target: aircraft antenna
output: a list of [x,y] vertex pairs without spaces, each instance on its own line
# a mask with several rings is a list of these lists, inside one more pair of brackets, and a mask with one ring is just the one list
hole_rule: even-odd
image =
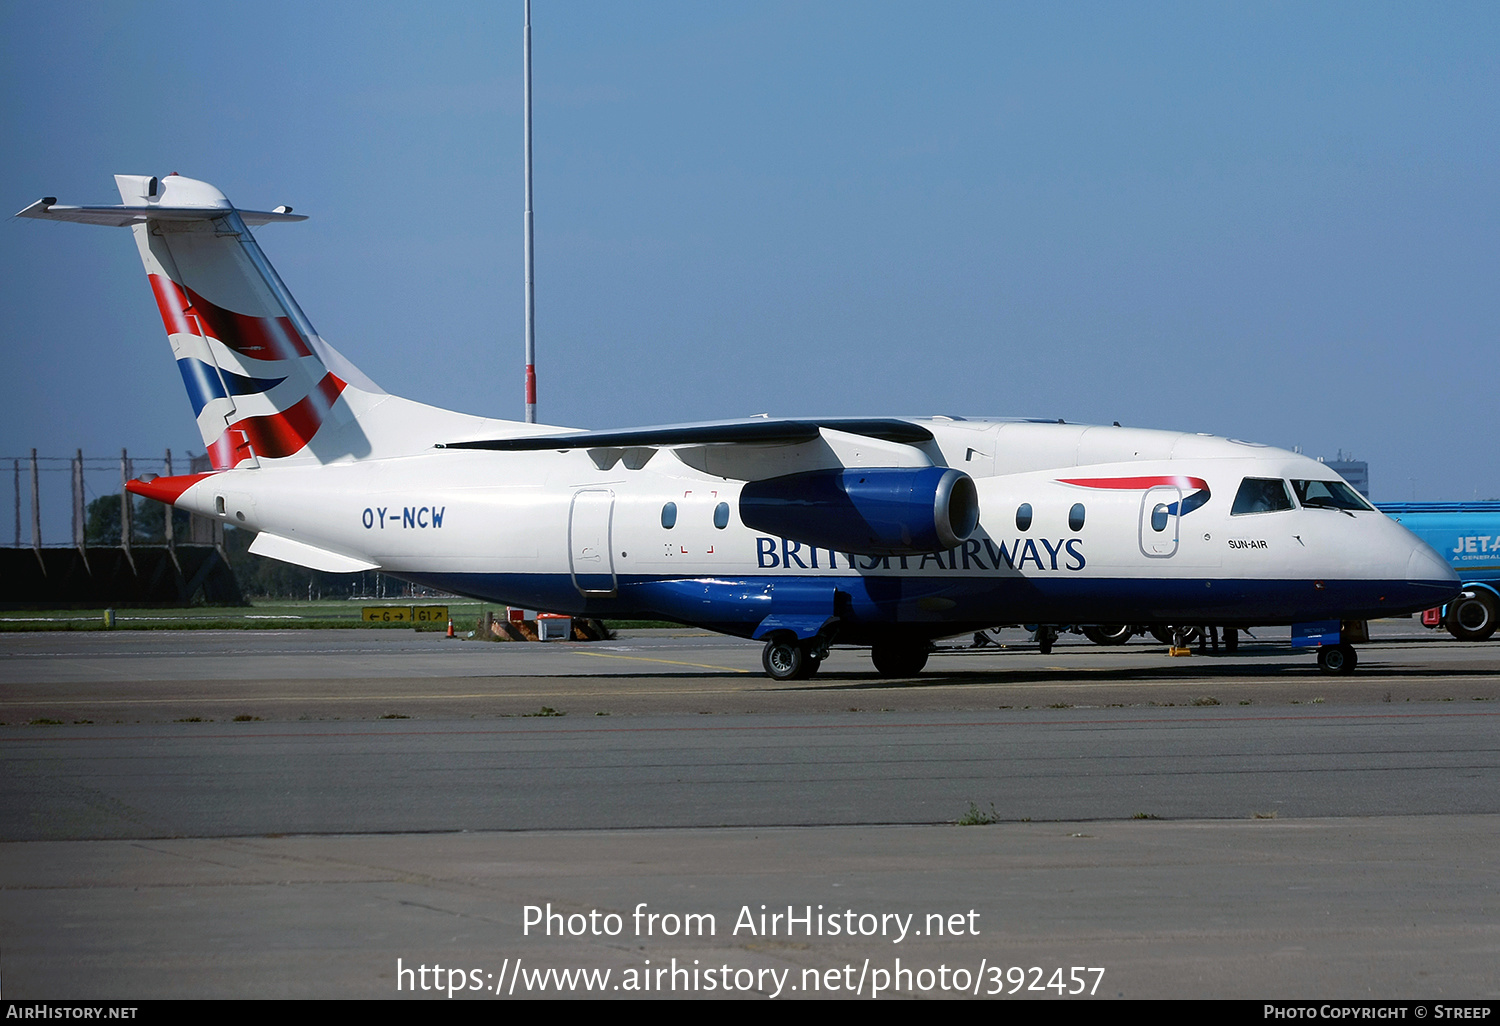
[[531,44],[531,1],[525,0],[524,49],[524,144],[525,184],[524,240],[525,286],[525,423],[536,423],[535,336],[534,321],[534,249],[532,158]]

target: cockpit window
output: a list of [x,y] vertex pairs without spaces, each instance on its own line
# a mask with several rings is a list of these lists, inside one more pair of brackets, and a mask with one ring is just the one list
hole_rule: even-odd
[[1367,511],[1372,509],[1369,503],[1344,481],[1293,480],[1292,484],[1300,504],[1304,507]]
[[1232,506],[1231,515],[1239,515],[1288,510],[1294,508],[1284,481],[1277,479],[1246,478],[1242,481]]

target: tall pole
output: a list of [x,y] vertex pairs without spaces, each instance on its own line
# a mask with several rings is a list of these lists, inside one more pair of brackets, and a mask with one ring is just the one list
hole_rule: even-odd
[[42,572],[46,576],[46,563],[42,556],[41,537],[41,523],[39,505],[39,493],[38,462],[36,450],[32,448],[30,463],[32,516],[31,537],[33,550]]
[[83,460],[81,449],[78,449],[71,468],[72,472],[72,502],[73,542],[75,547],[82,552],[86,547],[86,518],[83,481]]
[[[164,539],[169,552],[175,554],[174,515],[175,507],[170,503],[165,503],[164,508]],[[167,448],[165,456],[164,476],[169,477],[173,476],[172,457],[170,448]]]
[[534,325],[534,249],[533,226],[531,66],[531,0],[525,0],[524,53],[524,147],[525,181],[524,242],[525,280],[525,422],[536,423],[535,336]]
[[30,466],[32,522],[32,546],[40,557],[41,539],[41,526],[39,507],[39,490],[38,461],[36,449],[31,449]]
[[131,545],[133,530],[131,496],[126,486],[130,478],[130,463],[126,449],[122,448],[120,463],[121,479],[120,502],[120,515],[121,545],[129,562],[134,567]]
[[81,447],[73,460],[72,473],[74,544],[84,568],[91,575],[87,554],[87,528],[83,472],[84,466]]

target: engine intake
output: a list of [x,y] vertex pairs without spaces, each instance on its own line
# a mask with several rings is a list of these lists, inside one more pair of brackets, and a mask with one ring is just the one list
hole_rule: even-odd
[[950,549],[969,537],[977,527],[979,514],[976,485],[968,475],[949,467],[840,469],[813,471],[746,483],[739,498],[740,520],[751,528],[821,548],[863,555],[911,555]]

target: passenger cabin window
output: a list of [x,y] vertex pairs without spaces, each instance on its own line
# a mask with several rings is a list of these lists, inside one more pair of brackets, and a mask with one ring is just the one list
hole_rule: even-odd
[[721,530],[727,528],[730,515],[730,508],[728,502],[720,502],[715,509],[713,519],[713,523],[716,528]]
[[1075,532],[1080,531],[1084,525],[1086,509],[1082,503],[1076,503],[1071,508],[1069,513],[1068,524],[1070,529]]
[[1032,507],[1029,503],[1023,503],[1017,509],[1015,521],[1018,530],[1022,532],[1028,531],[1031,525],[1033,516]]
[[1372,508],[1353,488],[1343,481],[1324,481],[1292,480],[1293,488],[1301,505],[1307,508],[1321,508],[1368,511]]
[[677,519],[677,508],[675,502],[668,502],[662,507],[661,518],[661,524],[664,529],[670,529],[674,527]]
[[1286,510],[1294,508],[1284,481],[1277,479],[1246,478],[1242,482],[1236,495],[1231,511],[1231,515],[1242,515]]

